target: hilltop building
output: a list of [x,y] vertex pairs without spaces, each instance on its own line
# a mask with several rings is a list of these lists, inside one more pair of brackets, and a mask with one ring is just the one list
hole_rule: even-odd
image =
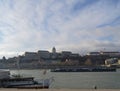
[[61,55],[62,53],[62,57],[70,57],[72,54],[72,52],[68,51],[62,51]]
[[40,50],[36,53],[38,54],[39,58],[48,59],[50,58],[50,54],[49,51],[44,50]]
[[30,60],[38,60],[38,56],[36,52],[25,52],[25,53],[22,58],[23,61]]
[[120,52],[113,51],[109,52],[101,51],[99,52],[91,52],[86,55],[90,55],[92,56],[97,55],[104,55],[105,56],[106,55],[111,57],[114,56],[120,56]]
[[28,61],[26,60],[32,61],[48,60],[46,61],[50,60],[48,61],[53,60],[59,59],[59,60],[63,58],[68,58],[68,59],[72,58],[79,57],[79,54],[73,54],[72,52],[68,51],[56,52],[56,48],[54,46],[52,49],[52,52],[50,52],[46,50],[40,50],[37,52],[24,52],[26,53],[22,56],[21,56],[20,60],[23,62]]

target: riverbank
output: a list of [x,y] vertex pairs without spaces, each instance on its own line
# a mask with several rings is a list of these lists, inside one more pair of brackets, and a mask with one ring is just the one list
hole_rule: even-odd
[[8,89],[0,88],[0,91],[120,91],[120,89]]

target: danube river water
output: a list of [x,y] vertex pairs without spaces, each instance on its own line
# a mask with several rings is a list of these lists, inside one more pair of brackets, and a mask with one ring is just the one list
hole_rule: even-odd
[[50,72],[50,70],[46,70],[46,73],[45,70],[10,70],[11,74],[18,74],[18,73],[24,76],[30,76],[35,77],[36,80],[43,79],[47,78],[54,77],[54,81],[51,85],[50,88],[54,88],[56,89],[60,88],[77,89],[90,89],[94,87],[95,86],[97,86],[97,88],[102,89],[120,89],[120,69],[117,69],[117,72],[57,72],[59,73],[55,72]]

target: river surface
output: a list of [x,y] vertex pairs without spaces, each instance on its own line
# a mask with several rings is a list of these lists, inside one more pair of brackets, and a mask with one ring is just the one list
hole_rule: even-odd
[[10,70],[11,74],[20,74],[24,76],[30,76],[35,77],[36,80],[43,79],[47,78],[54,77],[54,81],[51,85],[50,88],[67,88],[80,89],[84,89],[84,88],[86,89],[93,88],[96,84],[97,88],[106,89],[120,89],[120,69],[117,69],[117,72],[57,72],[59,73],[55,72],[50,72],[50,70],[46,70],[46,73],[45,75],[44,72],[45,70]]

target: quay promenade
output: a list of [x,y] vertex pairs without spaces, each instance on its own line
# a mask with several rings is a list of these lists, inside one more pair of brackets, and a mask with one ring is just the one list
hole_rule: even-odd
[[63,88],[59,89],[8,89],[0,88],[0,91],[120,91],[120,89],[61,89]]

